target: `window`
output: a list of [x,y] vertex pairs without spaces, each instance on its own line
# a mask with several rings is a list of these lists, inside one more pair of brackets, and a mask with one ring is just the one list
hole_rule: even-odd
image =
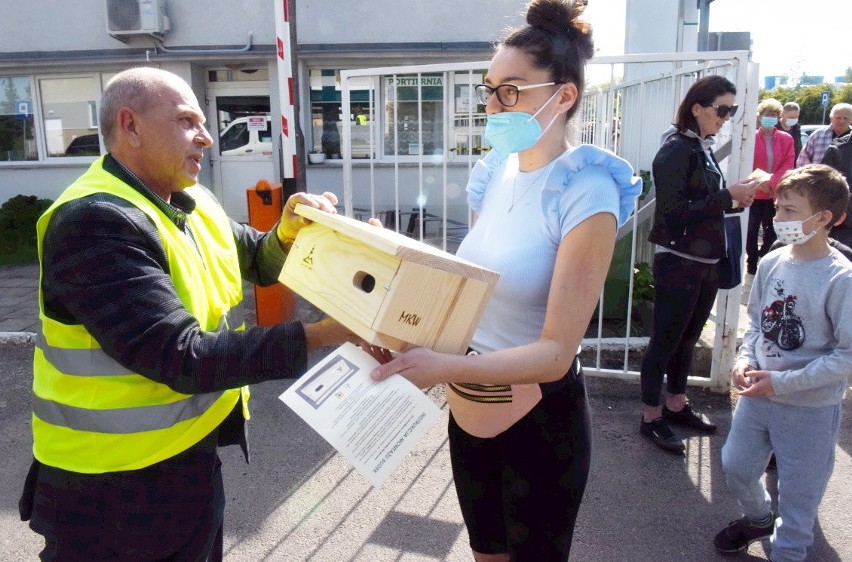
[[[385,160],[414,160],[421,156],[455,159],[470,156],[477,158],[490,147],[483,137],[486,120],[485,107],[478,103],[473,92],[473,86],[482,82],[484,71],[388,75],[349,78],[351,139],[353,159],[375,157]],[[341,158],[342,109],[339,70],[311,69],[309,73],[312,133],[307,149],[312,152],[322,152],[329,158]],[[374,136],[375,155],[371,151],[370,134]],[[450,108],[445,111],[445,98]]]
[[383,77],[385,100],[385,123],[384,154],[401,156],[438,155],[444,154],[444,74],[432,74],[402,75]]
[[101,145],[98,127],[99,99],[105,85],[117,72],[107,72],[98,74],[69,76],[0,76],[0,163],[31,161],[45,161],[52,158],[85,157],[89,158],[101,155]]
[[270,96],[258,95],[245,95],[241,96],[216,96],[216,103],[218,122],[219,140],[218,144],[220,156],[232,156],[251,157],[259,155],[267,156],[272,154],[272,133],[270,103]]
[[265,65],[257,68],[217,69],[208,71],[208,82],[231,82],[254,81],[269,81],[268,69]]
[[234,149],[248,144],[249,140],[249,133],[247,123],[243,122],[236,122],[231,126],[226,128],[220,137],[220,151],[222,152]]
[[[326,69],[311,69],[309,73],[311,110],[312,137],[309,152],[323,152],[329,159],[341,158],[342,102],[339,71]],[[370,132],[376,126],[371,123],[370,101],[373,93],[372,81],[368,78],[355,79],[350,82],[350,119],[352,136],[352,158],[363,159],[370,158],[371,154]]]
[[32,86],[29,77],[17,76],[0,76],[0,161],[28,161],[37,160],[38,156],[33,108]]
[[[100,82],[97,76],[82,77],[43,78],[38,81],[41,95],[41,107],[47,156],[52,157],[81,156],[92,156],[100,154],[99,143],[92,142],[98,135],[97,123],[92,123],[92,107],[96,107],[96,101],[100,96]],[[81,137],[85,137],[83,144],[89,147],[86,151],[79,149],[79,143],[72,147],[72,142]]]
[[96,101],[89,101],[89,126],[96,128],[98,127],[98,109]]
[[452,101],[453,105],[452,126],[450,140],[450,150],[451,156],[479,155],[490,146],[483,138],[486,121],[485,106],[479,103],[473,91],[474,86],[483,82],[483,74],[472,72],[458,72],[453,75],[453,92]]

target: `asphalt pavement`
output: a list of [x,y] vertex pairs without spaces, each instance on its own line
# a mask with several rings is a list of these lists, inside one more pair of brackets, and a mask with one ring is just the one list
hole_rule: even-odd
[[[442,417],[382,487],[374,489],[325,442],[276,397],[293,381],[267,382],[252,388],[252,464],[246,465],[236,447],[222,449],[227,498],[225,536],[226,561],[407,561],[472,561],[451,477],[446,431],[447,411],[442,388],[433,388],[427,393],[442,409]],[[703,389],[688,390],[694,406],[720,426],[717,435],[705,436],[679,431],[686,439],[686,456],[678,457],[659,451],[638,434],[639,390],[635,382],[590,377],[587,381],[593,416],[593,455],[590,479],[577,525],[571,561],[713,561],[730,559],[715,554],[711,537],[740,513],[726,489],[719,454],[729,429],[735,398]],[[37,327],[36,270],[35,266],[0,267],[0,361],[4,391],[0,395],[0,504],[0,561],[36,560],[43,543],[17,516],[17,500],[31,456],[29,400],[34,333]],[[835,470],[820,509],[810,561],[835,562],[852,560],[852,486],[848,486],[852,472],[852,398],[847,397]],[[736,559],[744,561],[767,560],[768,542],[757,542]],[[773,472],[766,477],[774,495],[778,482]],[[301,304],[299,316],[317,313]]]

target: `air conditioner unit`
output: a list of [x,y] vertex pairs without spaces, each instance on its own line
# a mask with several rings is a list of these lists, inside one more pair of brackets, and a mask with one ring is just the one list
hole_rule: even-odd
[[123,36],[136,35],[164,35],[169,29],[169,20],[164,11],[164,0],[106,0],[107,24],[107,30],[109,34],[119,39]]

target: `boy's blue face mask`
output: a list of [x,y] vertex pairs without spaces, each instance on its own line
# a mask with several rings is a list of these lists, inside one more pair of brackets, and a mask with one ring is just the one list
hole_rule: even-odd
[[561,91],[561,87],[549,98],[535,114],[530,114],[525,112],[507,111],[488,115],[484,137],[501,158],[504,159],[513,153],[522,151],[533,147],[561,114],[556,114],[543,131],[535,118],[556,96]]

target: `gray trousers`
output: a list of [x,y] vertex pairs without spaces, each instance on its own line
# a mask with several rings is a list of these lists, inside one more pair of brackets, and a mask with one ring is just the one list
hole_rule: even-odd
[[779,484],[778,511],[775,530],[770,540],[772,560],[776,562],[799,562],[806,559],[807,549],[813,542],[813,530],[819,505],[833,470],[841,416],[841,406],[807,407],[785,405],[763,398],[739,397],[730,432],[722,451],[722,462],[727,484],[745,516],[754,520],[765,518],[770,512],[770,498],[762,477],[771,454],[775,452]]

